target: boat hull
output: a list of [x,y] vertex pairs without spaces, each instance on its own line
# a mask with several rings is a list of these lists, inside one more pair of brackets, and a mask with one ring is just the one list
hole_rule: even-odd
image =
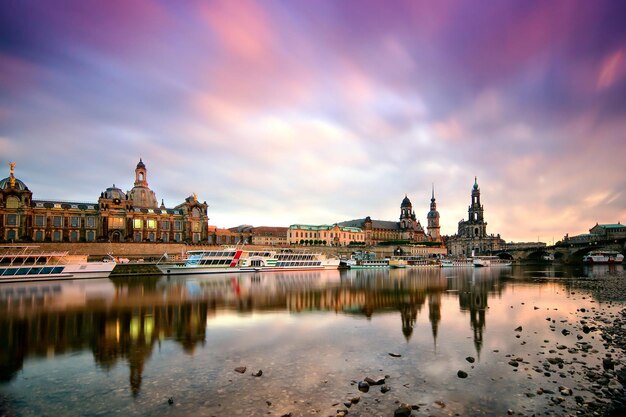
[[[67,279],[91,279],[108,278],[116,264],[112,262],[88,262],[84,263],[60,265],[48,268],[53,270],[49,273],[18,273],[7,276],[8,268],[4,268],[0,269],[0,283],[40,281],[69,280]],[[37,268],[41,269],[46,267],[31,266],[19,268],[23,270],[32,272]]]

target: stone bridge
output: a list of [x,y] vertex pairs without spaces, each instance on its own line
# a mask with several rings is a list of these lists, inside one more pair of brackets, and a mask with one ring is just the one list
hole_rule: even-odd
[[601,240],[580,243],[560,242],[553,246],[545,246],[529,247],[522,249],[512,249],[508,250],[494,251],[493,254],[502,258],[511,259],[517,261],[534,261],[543,260],[545,256],[552,255],[555,261],[566,263],[575,263],[582,262],[582,258],[588,253],[593,250],[603,250],[618,251],[622,253],[626,253],[626,237],[621,239]]

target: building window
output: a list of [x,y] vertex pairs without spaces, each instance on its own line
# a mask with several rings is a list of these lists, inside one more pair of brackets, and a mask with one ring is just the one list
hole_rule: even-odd
[[63,222],[62,220],[62,216],[53,216],[53,226],[56,227],[62,227]]
[[114,229],[124,228],[124,218],[122,217],[113,217],[109,218],[109,228],[116,228]]
[[76,216],[71,216],[70,219],[70,223],[71,227],[77,228],[75,227],[80,227],[80,217]]
[[95,232],[91,230],[86,232],[86,241],[89,242],[93,242],[95,239]]
[[133,227],[136,229],[141,229],[142,227],[142,219],[133,219]]
[[164,232],[163,234],[162,232],[161,238],[162,242],[168,242],[168,234]]
[[170,226],[169,221],[166,220],[161,222],[161,228],[164,230],[169,230]]
[[174,224],[174,229],[178,231],[182,230],[182,222],[180,221],[175,221]]
[[57,230],[58,231],[54,231],[52,235],[52,241],[58,242],[61,241],[61,232]]
[[176,242],[180,242],[182,240],[181,235],[181,233],[175,233],[174,235],[174,239]]
[[141,242],[141,234],[140,232],[136,232],[134,236],[135,243],[136,242]]
[[193,241],[194,243],[198,243],[200,241],[200,237],[199,234],[195,233],[193,235]]
[[148,237],[150,242],[154,242],[155,240],[155,234],[152,232],[150,232]]
[[35,219],[35,226],[44,227],[45,225],[45,216],[41,215],[36,215],[34,221]]
[[150,219],[146,221],[147,227],[149,229],[156,229],[157,221],[153,219]]
[[42,242],[44,240],[44,236],[43,231],[39,230],[38,229],[35,233],[34,240],[38,242]]
[[9,229],[7,233],[7,240],[11,242],[15,240],[16,240],[16,231],[12,229]]
[[6,222],[7,226],[17,226],[18,220],[18,218],[16,214],[7,214],[6,217]]
[[77,242],[78,240],[78,232],[74,230],[70,232],[70,241],[73,242]]
[[85,218],[86,226],[86,227],[90,228],[94,228],[95,226],[95,217],[93,216],[89,216]]

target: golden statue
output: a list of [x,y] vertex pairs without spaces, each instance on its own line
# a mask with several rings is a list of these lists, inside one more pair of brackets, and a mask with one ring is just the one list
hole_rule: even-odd
[[9,183],[11,188],[15,187],[15,183],[14,170],[16,164],[13,162],[9,162],[10,170]]
[[197,196],[195,192],[193,194],[192,192],[193,200],[197,202]]

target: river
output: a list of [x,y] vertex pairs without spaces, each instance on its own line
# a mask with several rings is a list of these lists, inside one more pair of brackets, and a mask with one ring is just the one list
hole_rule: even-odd
[[[603,301],[591,292],[577,288],[577,282],[623,274],[623,267],[567,268],[549,265],[481,268],[403,269],[267,273],[172,277],[158,276],[0,285],[0,415],[15,416],[102,415],[243,416],[337,416],[348,410],[350,416],[392,416],[403,403],[411,407],[414,416],[481,415],[573,415],[598,398],[598,384],[583,376],[591,369],[602,369],[603,357],[622,355],[606,344],[597,328],[581,330],[591,311],[617,315],[624,303]],[[364,393],[357,385],[366,378],[384,379],[384,385],[373,385]]]

